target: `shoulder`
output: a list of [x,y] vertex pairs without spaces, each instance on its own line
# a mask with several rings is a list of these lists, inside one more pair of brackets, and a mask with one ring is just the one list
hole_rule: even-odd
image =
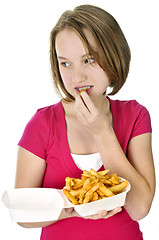
[[48,106],[41,108],[38,109],[34,115],[33,114],[32,120],[48,122],[51,118],[51,121],[54,117],[56,110],[57,112],[59,108],[60,110],[61,104],[61,102],[58,102],[58,103]]
[[120,114],[128,115],[132,117],[132,116],[136,117],[141,114],[148,114],[148,111],[145,106],[144,106],[135,100],[112,100],[110,99],[111,106],[112,106],[114,110],[119,112],[120,110]]
[[54,134],[55,127],[54,120],[54,109],[58,108],[60,107],[60,103],[56,103],[58,104],[52,105],[38,109],[36,112],[27,124],[24,130],[21,138],[18,144],[20,146],[24,148],[38,156],[44,159],[45,159],[46,155],[46,150],[50,140],[50,137],[55,135]]
[[137,136],[137,135],[148,132],[152,132],[151,124],[151,120],[150,115],[146,107],[139,103],[135,100],[122,101],[118,100],[110,100],[112,111],[114,119],[117,122],[122,122],[122,128],[128,131],[129,129],[131,136],[132,137]]
[[39,108],[31,118],[27,124],[25,128],[25,130],[28,130],[30,132],[37,132],[42,133],[42,132],[46,134],[47,133],[49,133],[51,127],[52,128],[53,128],[55,119],[55,113],[56,109],[60,108],[60,101],[59,103],[52,105],[41,108]]

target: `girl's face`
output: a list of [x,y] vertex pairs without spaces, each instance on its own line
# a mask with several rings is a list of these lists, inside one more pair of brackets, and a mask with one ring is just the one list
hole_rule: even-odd
[[[65,29],[57,34],[56,39],[55,45],[59,67],[60,74],[66,89],[72,96],[76,97],[79,92],[80,88],[87,87],[87,92],[92,100],[93,101],[101,98],[101,96],[103,100],[103,95],[110,83],[106,73],[97,63],[94,58],[90,54],[87,49],[85,49],[83,44],[76,32],[68,29]],[[84,30],[84,32],[91,45],[95,51],[98,51],[96,43],[92,35],[88,30]]]

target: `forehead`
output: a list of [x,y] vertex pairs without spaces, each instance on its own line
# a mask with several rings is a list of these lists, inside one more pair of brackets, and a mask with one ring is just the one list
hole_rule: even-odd
[[[57,34],[55,42],[55,47],[57,54],[57,55],[66,54],[72,54],[79,53],[83,54],[87,52],[88,54],[88,50],[86,46],[82,41],[79,35],[74,30],[70,29],[64,29]],[[83,30],[83,31],[89,43],[94,50],[97,48],[97,45],[93,36],[91,32],[86,29]]]

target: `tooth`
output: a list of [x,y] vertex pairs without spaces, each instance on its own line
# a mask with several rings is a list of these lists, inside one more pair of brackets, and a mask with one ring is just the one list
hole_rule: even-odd
[[84,86],[86,87],[79,88],[80,93],[83,91],[87,91],[88,88],[89,90],[90,86]]
[[85,88],[81,89],[79,89],[80,93],[83,91],[87,91],[87,89]]

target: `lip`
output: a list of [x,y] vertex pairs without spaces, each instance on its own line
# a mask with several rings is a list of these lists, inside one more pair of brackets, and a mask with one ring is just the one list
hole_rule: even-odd
[[81,85],[83,86],[79,86],[75,87],[76,92],[79,93],[81,91],[78,89],[88,87],[90,87],[86,90],[87,94],[91,94],[89,93],[91,92],[93,87],[95,86],[92,85]]

